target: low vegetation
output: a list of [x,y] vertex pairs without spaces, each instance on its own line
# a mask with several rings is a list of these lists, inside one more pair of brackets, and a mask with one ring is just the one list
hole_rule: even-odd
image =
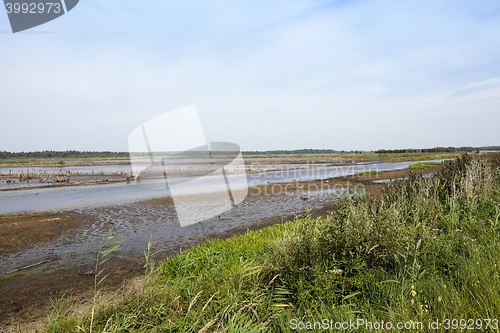
[[359,175],[363,176],[364,175],[376,175],[382,173],[376,170],[371,170],[369,171],[360,171],[355,173],[355,175]]
[[[246,151],[242,152],[244,157],[253,158],[305,158],[316,160],[336,158],[340,158],[344,160],[357,159],[369,160],[374,159],[386,158],[392,161],[419,160],[445,158],[451,158],[459,156],[460,152],[472,149],[466,147],[456,148],[450,147],[448,148],[414,149],[390,150],[379,150],[375,152],[359,151],[339,151],[331,149],[311,149],[289,150],[259,151]],[[23,152],[14,152],[0,151],[0,164],[39,163],[43,162],[72,161],[78,160],[83,161],[101,160],[105,159],[116,160],[130,159],[129,152],[97,151],[77,151],[73,150],[65,151],[50,151]],[[148,153],[134,153],[134,157],[149,157]],[[490,149],[500,149],[499,147],[482,147],[481,150]],[[197,152],[192,152],[184,156],[189,158]],[[213,157],[217,158],[218,152],[212,152]],[[170,159],[174,156],[167,155]],[[222,151],[220,154],[225,155]]]
[[[362,192],[339,200],[336,210],[325,218],[298,217],[293,221],[222,241],[213,240],[192,248],[157,265],[148,276],[142,289],[115,303],[108,303],[87,311],[83,317],[57,317],[48,324],[47,332],[89,332],[91,323],[95,332],[288,332],[295,328],[316,327],[324,319],[335,323],[364,320],[355,332],[372,331],[367,323],[391,323],[395,331],[398,322],[406,323],[408,332],[427,331],[429,323],[439,321],[440,325],[436,332],[472,325],[479,332],[493,331],[498,322],[486,321],[500,316],[500,154],[467,155],[446,164],[438,174],[431,178],[412,176],[408,179],[388,184],[381,198],[368,197]],[[448,324],[445,319],[459,319]]]
[[418,162],[420,163],[413,164],[407,167],[407,169],[414,170],[422,170],[438,166],[442,166],[444,164],[440,162]]

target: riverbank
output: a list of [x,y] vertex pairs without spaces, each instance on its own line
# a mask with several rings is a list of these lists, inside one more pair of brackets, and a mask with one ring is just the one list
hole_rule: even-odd
[[[84,212],[55,213],[51,212],[0,216],[0,255],[7,256],[17,253],[25,253],[30,258],[40,253],[40,258],[33,261],[40,262],[54,257],[43,254],[60,252],[59,240],[65,239],[64,248],[73,243],[89,244],[87,251],[89,258],[88,263],[68,267],[57,263],[57,259],[15,274],[9,275],[0,279],[1,302],[0,311],[4,319],[0,325],[35,322],[43,321],[50,310],[50,298],[54,295],[66,290],[73,289],[72,304],[84,303],[93,287],[92,262],[98,246],[95,242],[105,232],[118,233],[122,228],[114,222],[121,220],[120,215],[115,215],[112,220],[106,219],[107,222],[98,226],[92,234],[87,233],[96,217]],[[295,199],[289,203],[300,208],[297,202],[304,207],[314,206],[319,197],[307,197],[308,193],[337,188],[352,189],[356,186],[362,186],[370,193],[380,195],[380,185],[371,183],[375,180],[400,178],[409,175],[408,169],[399,171],[385,172],[378,175],[369,177],[350,176],[311,182],[262,185],[250,189],[248,202],[269,202]],[[185,249],[202,242],[209,238],[222,239],[292,220],[297,213],[280,214],[276,210],[265,216],[251,208],[254,213],[245,213],[249,222],[243,226],[235,225],[218,232],[209,228],[202,232],[200,237],[192,237],[176,242],[175,249],[161,254],[162,259],[177,253],[179,248]],[[147,244],[139,244],[134,256],[124,254],[110,260],[113,273],[106,282],[106,287],[110,293],[121,288],[124,281],[143,274],[144,260],[142,253]],[[137,209],[141,211],[172,206],[171,198],[158,198],[137,203]],[[334,196],[309,212],[316,217],[327,217],[334,207]],[[19,255],[11,257],[20,261],[11,263],[10,270],[24,266]],[[138,214],[129,208],[123,214],[131,215]],[[71,254],[68,260],[76,260],[75,254]],[[438,170],[424,170],[427,175]],[[106,216],[111,213],[103,209]],[[94,238],[88,238],[94,233]],[[112,211],[119,210],[113,207]]]
[[[390,323],[395,328],[399,323],[410,325],[408,331],[423,331],[423,326],[437,320],[441,323],[437,331],[446,331],[445,318],[464,319],[466,324],[484,330],[499,313],[500,267],[500,190],[499,159],[475,159],[468,156],[451,163],[434,178],[412,177],[407,181],[388,184],[381,199],[367,197],[361,192],[354,198],[341,199],[336,205],[335,213],[320,218],[304,217],[222,241],[213,240],[194,247],[157,265],[143,287],[113,303],[103,303],[97,308],[93,320],[89,308],[82,316],[66,315],[67,308],[52,319],[51,329],[60,332],[77,331],[77,326],[88,330],[91,320],[95,331],[115,332],[120,330],[209,331],[290,331],[294,324],[306,327],[325,318],[339,323],[359,320]],[[463,325],[460,321],[453,323],[447,325]],[[358,331],[370,331],[361,326]]]
[[[0,237],[1,242],[0,255],[9,255],[20,251],[30,258],[40,253],[40,257],[33,261],[40,262],[46,259],[45,253],[60,253],[59,239],[65,239],[64,248],[75,243],[88,244],[89,264],[84,264],[80,259],[81,264],[65,267],[57,263],[59,259],[5,277],[0,280],[1,299],[5,300],[0,306],[1,317],[6,319],[3,324],[35,322],[45,319],[46,312],[51,310],[49,300],[52,295],[66,290],[73,289],[72,303],[84,302],[93,286],[92,261],[98,246],[89,236],[93,234],[97,240],[105,232],[119,232],[122,227],[113,223],[120,220],[120,215],[115,215],[112,220],[106,219],[106,223],[91,227],[96,217],[80,212],[48,213],[20,214],[0,217],[1,232]],[[351,189],[362,186],[370,193],[380,195],[380,184],[373,184],[373,180],[394,179],[409,176],[409,170],[398,170],[367,177],[351,176],[328,179],[322,181],[263,185],[250,189],[248,201],[268,202],[296,199],[289,204],[299,207],[312,207],[319,197],[308,198],[306,194],[338,188]],[[280,209],[272,211],[270,215],[255,214],[256,210],[250,207],[254,214],[247,212],[249,223],[245,226],[237,227],[241,222],[228,229],[218,231],[209,229],[200,233],[204,236],[180,240],[174,248],[187,248],[211,238],[222,239],[292,220],[297,213],[279,214]],[[148,244],[141,244],[133,256],[124,254],[110,260],[114,273],[106,282],[106,287],[111,293],[121,288],[123,282],[141,274],[144,269],[142,252]],[[137,215],[136,210],[142,211],[172,206],[171,198],[158,198],[140,202],[140,208],[123,210],[126,215]],[[326,217],[334,207],[333,197],[310,211],[317,217]],[[9,270],[23,266],[21,257],[14,256],[20,263],[11,265]],[[178,253],[178,249],[162,253],[162,258]],[[424,171],[429,175],[438,169]],[[75,261],[75,256],[71,254],[69,260]],[[104,209],[105,216],[111,214]],[[96,230],[90,234],[86,230]],[[86,236],[81,236],[84,230]]]

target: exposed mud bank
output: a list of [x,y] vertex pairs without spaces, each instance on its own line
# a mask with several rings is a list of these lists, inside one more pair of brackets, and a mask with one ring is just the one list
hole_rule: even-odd
[[[152,233],[157,243],[156,249],[163,249],[156,259],[164,258],[175,254],[182,250],[210,239],[222,239],[290,220],[308,210],[314,217],[325,216],[335,210],[335,199],[342,194],[341,189],[348,190],[361,185],[372,195],[379,195],[383,184],[373,184],[374,180],[405,178],[410,174],[410,170],[401,170],[366,176],[350,176],[319,181],[263,185],[251,188],[248,197],[240,206],[213,219],[181,229],[175,217],[172,199],[168,197],[152,199],[133,204],[69,211],[58,213],[41,213],[0,216],[0,259],[2,266],[0,277],[0,330],[10,330],[22,322],[26,329],[44,323],[51,309],[49,299],[71,289],[70,303],[75,309],[90,302],[94,283],[95,257],[102,235],[112,233],[124,239],[123,249],[107,263],[110,274],[104,285],[107,295],[122,290],[125,282],[144,274],[144,252]],[[44,260],[50,261],[32,268],[5,275],[8,271]],[[415,174],[428,174],[436,172],[440,167],[411,172]]]

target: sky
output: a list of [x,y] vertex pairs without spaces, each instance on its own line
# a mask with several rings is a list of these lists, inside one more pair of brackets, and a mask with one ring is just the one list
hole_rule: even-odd
[[359,150],[500,145],[500,4],[499,0],[401,1],[339,0],[174,1],[82,0],[73,10],[57,19],[24,32],[12,33],[6,12],[0,13],[0,151],[80,150],[107,151],[128,151],[128,135],[144,122],[170,111],[190,105],[196,105],[207,141],[226,141],[238,144],[242,150],[313,149]]

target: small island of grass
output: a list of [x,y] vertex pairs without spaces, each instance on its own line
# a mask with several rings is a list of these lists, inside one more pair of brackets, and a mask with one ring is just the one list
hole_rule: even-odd
[[355,175],[377,175],[381,173],[381,172],[375,170],[372,170],[368,171],[364,171],[356,172]]
[[420,163],[413,164],[407,167],[407,169],[414,170],[422,170],[434,167],[443,165],[443,163],[441,162],[418,162]]

